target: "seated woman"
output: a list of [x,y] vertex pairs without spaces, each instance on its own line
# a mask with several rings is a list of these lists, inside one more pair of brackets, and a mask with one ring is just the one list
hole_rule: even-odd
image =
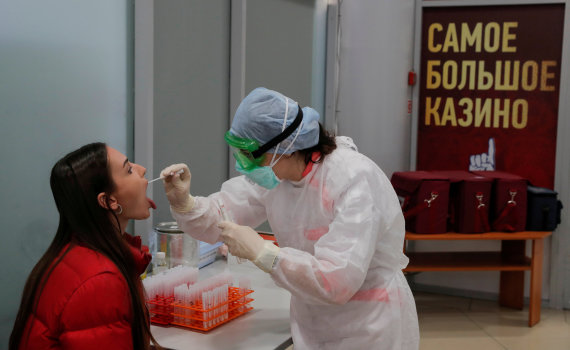
[[25,285],[20,306],[9,343],[11,349],[150,349],[150,341],[157,345],[150,332],[149,317],[144,301],[144,293],[140,277],[151,259],[150,255],[141,251],[141,240],[124,232],[129,219],[144,219],[150,216],[149,208],[155,208],[154,202],[146,196],[147,181],[144,176],[147,169],[139,165],[132,163],[120,152],[102,143],[92,143],[70,153],[57,162],[51,171],[50,184],[60,217],[58,229],[50,246],[33,269]]

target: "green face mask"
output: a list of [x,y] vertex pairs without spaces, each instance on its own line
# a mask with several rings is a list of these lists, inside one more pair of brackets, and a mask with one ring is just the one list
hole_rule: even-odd
[[276,187],[281,181],[277,177],[274,172],[271,166],[258,166],[248,170],[241,168],[239,163],[236,161],[235,169],[239,172],[243,174],[249,179],[255,183],[265,188],[270,190]]

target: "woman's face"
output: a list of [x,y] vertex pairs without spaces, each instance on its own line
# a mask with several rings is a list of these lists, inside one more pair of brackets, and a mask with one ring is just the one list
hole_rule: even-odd
[[120,219],[126,220],[133,219],[147,219],[150,215],[150,208],[156,209],[156,206],[152,200],[146,196],[146,190],[148,185],[148,181],[144,176],[146,172],[145,168],[135,163],[131,163],[125,155],[111,147],[107,146],[108,160],[112,179],[115,185],[115,190],[111,195],[122,208],[122,213],[118,215]]

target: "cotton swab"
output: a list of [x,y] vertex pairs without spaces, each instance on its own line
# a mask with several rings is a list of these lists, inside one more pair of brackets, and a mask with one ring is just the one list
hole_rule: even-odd
[[[181,169],[175,173],[171,173],[167,176],[173,176],[175,174],[182,174],[184,171],[184,169]],[[158,180],[163,179],[165,178],[162,176],[159,177],[149,181],[148,184],[149,184]]]

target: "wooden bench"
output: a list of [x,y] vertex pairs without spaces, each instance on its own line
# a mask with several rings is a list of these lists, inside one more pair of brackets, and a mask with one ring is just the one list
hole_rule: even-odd
[[[540,322],[542,275],[544,238],[550,236],[553,232],[526,231],[512,233],[499,232],[492,232],[477,234],[446,233],[440,234],[418,234],[406,232],[405,241],[438,240],[501,240],[501,251],[491,252],[405,252],[410,260],[409,265],[403,270],[408,272],[429,271],[500,271],[499,305],[519,309],[524,309],[524,271],[530,271],[529,328]],[[526,257],[526,240],[532,240],[532,252],[530,257]]]

